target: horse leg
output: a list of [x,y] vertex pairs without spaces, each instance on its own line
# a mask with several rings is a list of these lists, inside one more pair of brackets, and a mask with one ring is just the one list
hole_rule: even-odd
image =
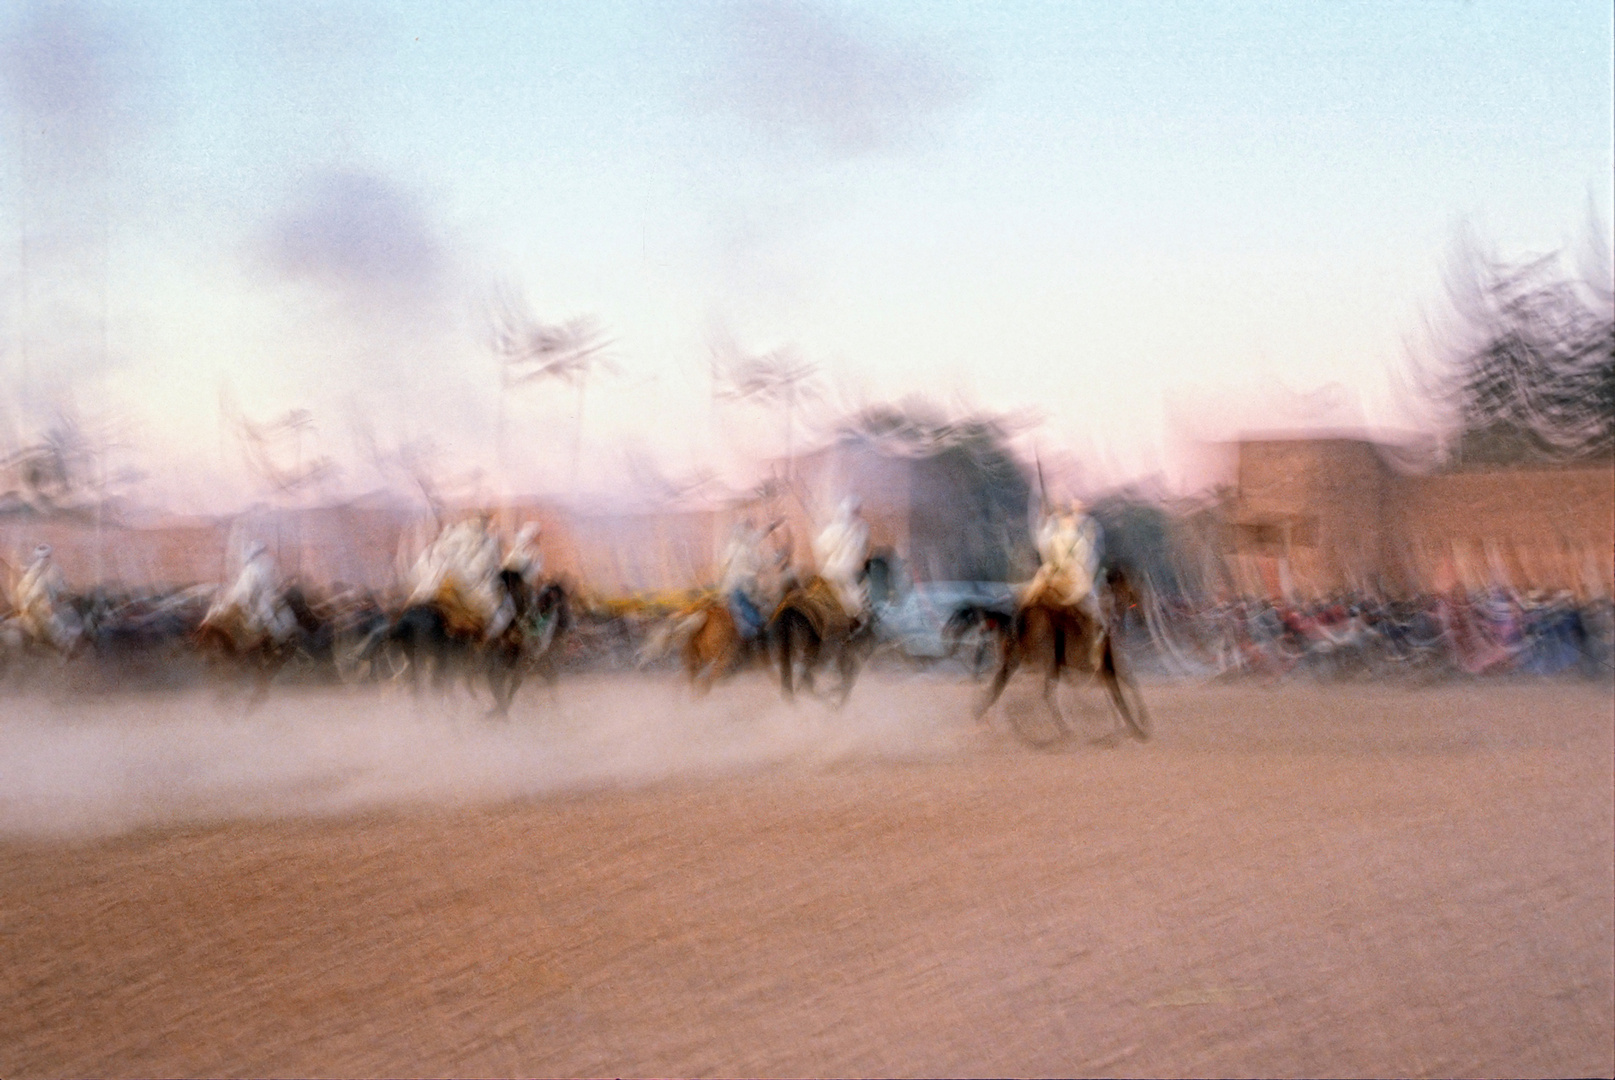
[[1150,723],[1142,699],[1129,701],[1126,691],[1132,686],[1136,697],[1136,689],[1120,670],[1112,639],[1107,634],[1104,641],[1099,676],[1110,693],[1120,718],[1130,734],[1139,741],[1147,741],[1150,736]]
[[701,671],[698,683],[698,693],[703,696],[709,693],[714,682],[728,675],[733,668],[736,660],[735,642],[719,628],[714,630],[712,636],[718,640],[707,642],[708,659]]
[[692,685],[696,684],[701,669],[700,638],[699,629],[685,641],[682,651],[683,664],[687,676]]
[[400,648],[409,678],[409,683],[412,695],[418,699],[422,691],[424,679],[422,669],[425,659],[422,644],[417,633],[410,627],[405,627],[394,633],[391,640]]
[[824,647],[824,640],[802,616],[803,646],[802,685],[810,694],[815,692],[814,673],[821,660]]
[[267,699],[271,682],[285,663],[285,651],[270,645],[262,648],[257,655],[253,681],[254,685],[246,706],[248,712],[254,711]]
[[794,665],[793,646],[793,620],[788,610],[777,622],[777,637],[782,695],[787,702],[794,701],[793,670]]
[[445,635],[434,634],[430,650],[432,661],[432,689],[440,695],[446,695],[451,688],[452,678],[452,656],[454,646]]
[[1045,672],[1042,691],[1043,697],[1057,728],[1063,732],[1067,729],[1056,699],[1057,689],[1065,670],[1067,657],[1067,631],[1065,626],[1056,621],[1053,627],[1052,646],[1049,665]]
[[718,660],[712,642],[715,620],[709,613],[686,643],[684,652],[686,670],[692,686],[697,696],[704,696],[709,692]]
[[519,651],[506,644],[490,647],[487,673],[494,704],[488,715],[506,718],[520,683]]
[[861,640],[854,639],[842,642],[837,652],[837,668],[840,681],[837,691],[835,703],[837,707],[844,705],[849,698],[861,667]]
[[1011,632],[1006,634],[998,667],[993,679],[976,710],[977,721],[984,720],[987,712],[1000,698],[1009,680],[1022,662],[1024,646],[1022,640],[1024,633],[1024,623],[1018,620]]
[[518,646],[512,650],[509,667],[507,673],[507,692],[504,711],[508,711],[525,678],[526,670],[522,653]]

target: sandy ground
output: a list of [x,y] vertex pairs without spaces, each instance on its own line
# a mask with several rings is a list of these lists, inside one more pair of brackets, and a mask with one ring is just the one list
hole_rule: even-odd
[[664,677],[582,678],[526,691],[510,724],[485,723],[468,702],[288,688],[252,714],[211,692],[7,699],[0,716],[0,1075],[969,1074],[1190,1075],[1611,1075],[1615,1067],[1615,706],[1608,685],[1506,682],[1436,688],[1147,685],[1156,739],[1037,752],[968,719],[972,688],[948,679],[867,678],[845,711],[783,706],[758,676],[738,678],[697,703]]

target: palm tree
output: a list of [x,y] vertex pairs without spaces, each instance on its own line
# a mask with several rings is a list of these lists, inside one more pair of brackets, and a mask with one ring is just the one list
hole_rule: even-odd
[[[289,507],[308,489],[315,488],[336,474],[336,465],[328,455],[305,458],[305,437],[318,435],[312,414],[306,409],[294,408],[266,423],[258,423],[235,411],[231,402],[225,401],[226,414],[234,423],[239,444],[248,465],[254,474],[284,500],[283,506]],[[302,540],[301,517],[293,515],[293,576],[301,573]]]
[[786,423],[786,478],[789,482],[794,474],[794,431],[797,411],[803,403],[822,396],[817,384],[818,368],[790,346],[753,356],[738,355],[732,347],[714,348],[713,369],[714,396],[720,399],[749,401],[758,405],[783,409]]
[[577,407],[571,465],[571,484],[576,487],[580,454],[587,383],[596,363],[611,367],[608,350],[612,342],[593,318],[586,316],[555,324],[539,322],[529,311],[523,301],[506,290],[501,290],[493,312],[490,347],[500,362],[501,391],[496,439],[502,474],[504,470],[504,393],[511,388],[552,379],[577,389]]

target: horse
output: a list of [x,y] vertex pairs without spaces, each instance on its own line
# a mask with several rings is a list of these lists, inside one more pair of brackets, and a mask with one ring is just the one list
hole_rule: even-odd
[[328,622],[315,613],[300,588],[293,586],[282,592],[281,601],[293,619],[289,634],[279,637],[254,624],[242,609],[234,605],[209,611],[190,637],[195,650],[216,664],[243,670],[253,679],[254,687],[249,703],[255,705],[264,699],[274,678],[299,654],[317,661],[331,656],[331,628]]
[[1075,607],[1058,604],[1043,597],[1019,605],[1003,641],[998,669],[975,714],[980,721],[1002,694],[1011,676],[1029,659],[1041,659],[1045,664],[1042,697],[1053,723],[1055,735],[1047,739],[1031,736],[1017,725],[1020,736],[1037,745],[1052,743],[1069,733],[1054,697],[1059,682],[1069,674],[1086,673],[1106,689],[1122,726],[1137,740],[1148,740],[1150,733],[1148,717],[1135,685],[1119,661],[1116,639],[1103,619],[1096,619]]
[[[766,635],[777,651],[782,693],[787,701],[794,701],[799,663],[801,684],[811,693],[816,669],[827,659],[832,660],[840,680],[829,698],[838,707],[846,703],[861,668],[876,645],[874,609],[857,620],[847,615],[830,584],[815,576],[806,585],[789,588],[767,622]],[[866,561],[865,578],[871,563]]]
[[80,654],[85,643],[86,628],[81,614],[71,602],[55,605],[50,617],[42,623],[21,613],[11,614],[0,620],[0,673],[10,667],[13,659],[39,661],[49,657],[64,665]]
[[208,611],[205,595],[194,589],[159,597],[103,597],[88,637],[98,668],[108,676],[125,684],[132,679],[172,685],[187,678],[183,652],[194,637]]
[[946,657],[962,663],[970,677],[978,680],[996,668],[996,657],[1009,630],[1012,616],[993,607],[976,604],[969,604],[956,609],[944,625],[941,634]]
[[507,717],[510,706],[528,670],[537,668],[551,684],[557,679],[554,659],[559,642],[571,625],[570,603],[563,586],[552,581],[537,589],[529,585],[517,570],[501,570],[500,580],[516,611],[502,633],[484,645],[489,685],[495,700],[494,714]]
[[641,649],[641,666],[675,648],[679,650],[681,665],[698,695],[705,695],[716,681],[760,658],[766,659],[769,653],[767,626],[751,637],[744,635],[726,599],[715,593],[706,596],[668,617],[662,628]]
[[495,703],[489,715],[506,716],[529,666],[543,664],[547,677],[554,680],[553,652],[561,635],[571,627],[570,603],[562,586],[553,582],[536,589],[526,583],[518,572],[506,569],[499,574],[500,591],[512,607],[512,615],[502,632],[485,640],[483,628],[462,609],[435,598],[407,606],[393,619],[375,628],[354,659],[373,665],[387,651],[396,650],[409,673],[412,687],[418,694],[425,669],[430,665],[433,685],[440,690],[446,689],[455,668],[469,678],[479,670],[486,678]]

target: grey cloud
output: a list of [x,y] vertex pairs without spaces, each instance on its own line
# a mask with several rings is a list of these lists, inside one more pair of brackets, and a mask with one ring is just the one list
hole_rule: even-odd
[[56,1],[22,5],[0,40],[0,77],[11,106],[32,122],[47,126],[60,139],[95,139],[126,122],[142,108],[149,81],[149,58],[144,54],[141,27],[128,18],[91,5]]
[[293,185],[282,202],[254,227],[246,254],[249,269],[285,304],[286,318],[270,332],[279,358],[274,375],[287,397],[322,415],[340,414],[343,399],[363,394],[367,420],[390,438],[415,429],[423,419],[451,445],[476,445],[489,428],[494,374],[467,333],[465,267],[469,261],[463,239],[444,225],[431,202],[413,189],[376,170],[351,168],[315,171]]
[[441,235],[420,200],[385,177],[364,170],[320,173],[304,184],[290,203],[270,221],[262,241],[262,255],[270,268],[284,279],[345,287],[366,293],[435,292],[447,274],[449,258]]
[[830,7],[799,0],[746,0],[727,9],[720,55],[710,75],[715,100],[764,136],[785,141],[804,140],[835,155],[848,156],[892,147],[929,119],[947,109],[962,96],[964,79],[956,70],[928,52],[876,28],[857,25]]

